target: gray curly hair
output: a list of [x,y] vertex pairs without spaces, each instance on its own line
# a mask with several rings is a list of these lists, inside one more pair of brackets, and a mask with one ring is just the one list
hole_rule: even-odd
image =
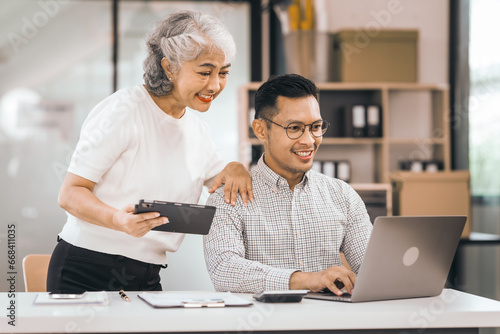
[[195,11],[182,10],[174,13],[156,22],[153,28],[146,36],[146,42],[148,54],[143,65],[144,72],[143,76],[146,86],[151,93],[157,96],[169,95],[173,88],[173,83],[169,81],[166,74],[161,65],[161,61],[165,57],[172,67],[174,73],[180,69],[183,62],[195,60],[204,53],[219,50],[223,52],[227,61],[233,60],[236,50],[235,44],[232,36],[221,22],[215,17]]

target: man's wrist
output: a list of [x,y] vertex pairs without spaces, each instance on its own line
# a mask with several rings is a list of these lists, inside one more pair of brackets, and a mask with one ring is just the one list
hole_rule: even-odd
[[290,290],[307,290],[308,288],[308,273],[305,273],[300,271],[296,271],[290,276],[289,287]]

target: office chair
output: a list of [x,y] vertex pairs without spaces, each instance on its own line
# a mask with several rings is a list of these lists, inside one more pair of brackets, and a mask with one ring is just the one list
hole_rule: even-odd
[[50,261],[51,255],[47,254],[30,254],[25,256],[22,263],[25,287],[25,292],[46,292],[46,284],[49,261]]

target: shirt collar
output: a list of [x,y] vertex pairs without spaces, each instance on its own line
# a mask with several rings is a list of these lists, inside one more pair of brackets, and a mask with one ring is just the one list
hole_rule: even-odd
[[[257,164],[256,168],[256,172],[260,174],[263,177],[264,181],[272,187],[282,188],[283,187],[289,188],[287,180],[276,173],[270,168],[267,165],[264,161],[264,153],[260,158]],[[296,185],[295,189],[303,188],[307,185],[310,174],[310,170],[305,173],[305,174],[302,180]]]

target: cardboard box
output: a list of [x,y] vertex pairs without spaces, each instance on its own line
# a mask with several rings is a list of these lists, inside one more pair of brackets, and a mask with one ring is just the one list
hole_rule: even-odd
[[369,32],[362,30],[343,30],[332,35],[333,53],[330,77],[332,81],[349,82],[417,82],[418,30],[385,30]]
[[472,222],[470,188],[470,173],[467,171],[452,171],[450,172],[422,173],[404,172],[398,172],[390,174],[391,183],[393,188],[393,211],[394,215],[402,215],[406,216],[419,215],[467,215],[467,222],[462,234],[462,238],[466,238],[470,236]]

